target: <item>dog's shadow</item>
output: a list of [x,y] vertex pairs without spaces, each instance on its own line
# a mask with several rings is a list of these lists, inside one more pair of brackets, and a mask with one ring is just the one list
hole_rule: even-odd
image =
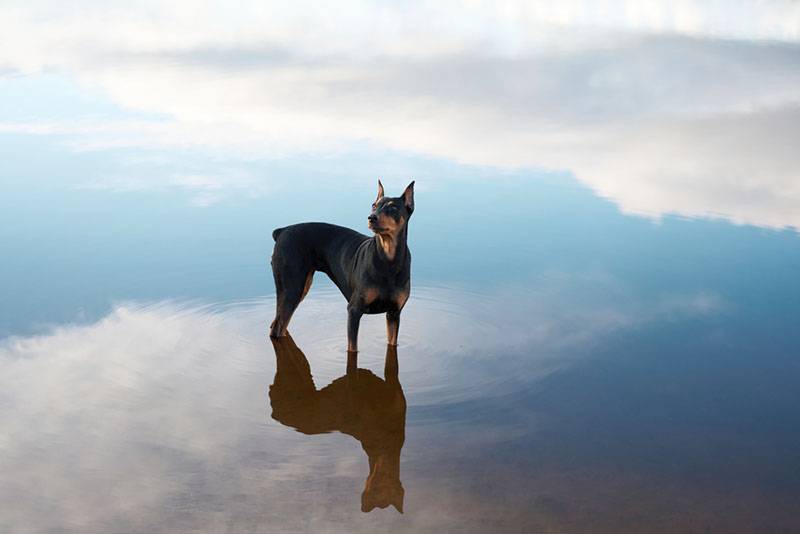
[[385,508],[392,504],[401,514],[403,510],[404,491],[400,479],[400,457],[405,435],[406,402],[398,377],[397,349],[387,344],[384,379],[378,377],[370,371],[357,368],[355,353],[348,353],[347,373],[319,391],[315,388],[308,360],[289,335],[272,339],[276,357],[276,373],[274,381],[269,390],[273,419],[308,435],[337,431],[352,436],[360,442],[369,459],[369,472],[361,498],[363,512],[368,512],[376,507]]

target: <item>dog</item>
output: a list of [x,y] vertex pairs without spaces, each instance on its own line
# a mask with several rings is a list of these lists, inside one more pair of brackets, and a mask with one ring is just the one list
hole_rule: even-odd
[[272,339],[276,357],[276,373],[269,391],[273,419],[300,432],[310,435],[339,431],[357,439],[368,456],[369,472],[361,497],[361,511],[366,512],[391,505],[403,513],[404,489],[400,480],[400,459],[405,437],[406,402],[398,376],[397,346],[387,345],[383,380],[366,369],[356,368],[356,353],[348,353],[347,374],[319,390],[315,387],[308,360],[289,335]]
[[397,345],[401,312],[410,295],[410,271],[411,255],[407,245],[408,222],[414,210],[414,181],[410,183],[400,197],[385,197],[383,185],[378,179],[378,194],[368,218],[368,226],[375,236],[370,237],[350,229],[330,224],[314,222],[297,224],[274,230],[272,235],[275,243],[271,264],[275,282],[277,303],[275,320],[271,323],[269,335],[272,339],[285,336],[292,315],[311,287],[313,276],[316,271],[325,272],[347,300],[347,351],[357,353],[357,339],[360,320],[363,314],[386,313],[388,345]]

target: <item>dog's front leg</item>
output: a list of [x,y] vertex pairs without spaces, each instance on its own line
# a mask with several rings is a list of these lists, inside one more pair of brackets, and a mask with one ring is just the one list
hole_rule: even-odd
[[387,339],[388,345],[396,346],[398,342],[399,329],[400,315],[400,310],[396,311],[390,311],[386,313],[387,329]]
[[387,384],[392,384],[399,387],[398,378],[398,367],[397,345],[387,345],[386,350],[384,373],[384,378]]
[[357,340],[360,320],[363,313],[360,308],[353,306],[348,306],[348,325],[347,329],[348,345],[347,351],[352,352],[357,352]]

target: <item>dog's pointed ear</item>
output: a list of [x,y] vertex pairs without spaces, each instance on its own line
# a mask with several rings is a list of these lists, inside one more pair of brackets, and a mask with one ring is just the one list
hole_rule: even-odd
[[413,180],[407,187],[404,191],[402,197],[403,195],[404,202],[409,214],[413,212],[414,208],[414,186],[415,182]]
[[383,198],[384,196],[384,188],[379,178],[378,180],[378,193],[375,202],[377,202]]

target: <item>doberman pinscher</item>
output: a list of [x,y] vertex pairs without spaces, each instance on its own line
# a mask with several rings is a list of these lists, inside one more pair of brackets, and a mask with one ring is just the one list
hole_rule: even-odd
[[315,271],[325,272],[343,294],[348,303],[347,351],[357,352],[357,337],[360,319],[364,313],[371,314],[386,313],[388,345],[397,345],[400,314],[410,294],[410,252],[407,246],[407,225],[414,208],[414,181],[409,185],[400,197],[385,197],[383,187],[379,179],[377,198],[368,217],[368,226],[375,235],[370,237],[350,229],[326,223],[303,223],[276,229],[273,233],[275,244],[271,262],[277,293],[277,305],[276,316],[270,327],[270,337],[285,337],[291,316],[310,288]]

